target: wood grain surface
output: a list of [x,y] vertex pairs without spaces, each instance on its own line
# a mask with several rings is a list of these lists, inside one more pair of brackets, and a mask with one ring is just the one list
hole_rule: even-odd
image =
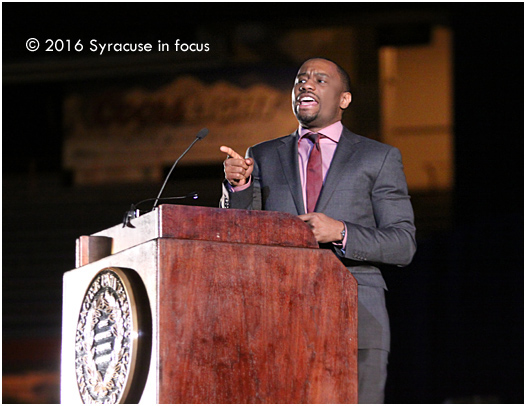
[[356,403],[357,399],[357,293],[355,280],[331,252],[324,250],[162,239],[160,246],[159,296],[162,301],[159,308],[159,354],[160,360],[159,403]]
[[317,248],[318,245],[310,228],[296,216],[286,213],[249,210],[226,209],[192,206],[168,205],[161,205],[159,215],[159,237],[168,237],[184,239],[266,245],[306,247]]

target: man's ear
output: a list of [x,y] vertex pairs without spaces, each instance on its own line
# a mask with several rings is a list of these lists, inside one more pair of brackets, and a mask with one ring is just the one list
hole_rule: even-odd
[[352,94],[349,92],[342,92],[340,100],[340,108],[343,110],[347,109],[350,104],[352,100]]

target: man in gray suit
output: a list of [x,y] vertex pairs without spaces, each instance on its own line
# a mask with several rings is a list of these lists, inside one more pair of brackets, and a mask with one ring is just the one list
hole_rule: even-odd
[[416,250],[414,218],[402,165],[400,152],[395,148],[355,134],[341,124],[342,114],[351,102],[350,81],[346,72],[334,62],[323,58],[315,58],[305,61],[297,73],[292,94],[292,107],[300,128],[290,135],[261,143],[248,149],[245,158],[227,146],[222,146],[221,151],[227,154],[221,206],[227,208],[281,211],[297,215],[310,226],[321,247],[331,249],[358,281],[358,347],[359,403],[383,403],[390,338],[389,324],[384,293],[386,286],[378,265],[385,264],[404,266],[410,263]]

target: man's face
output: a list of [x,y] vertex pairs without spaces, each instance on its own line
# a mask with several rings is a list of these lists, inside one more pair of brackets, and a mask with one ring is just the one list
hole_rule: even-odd
[[313,59],[304,63],[299,70],[297,75],[292,93],[292,107],[295,115],[301,125],[306,128],[314,130],[318,130],[336,122],[340,121],[344,110],[349,104],[351,100],[351,94],[344,91],[344,86],[341,78],[336,66],[332,62],[321,59]]

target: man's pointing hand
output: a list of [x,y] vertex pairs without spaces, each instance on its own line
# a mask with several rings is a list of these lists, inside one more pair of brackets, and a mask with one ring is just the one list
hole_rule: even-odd
[[220,149],[223,153],[227,154],[227,158],[224,162],[225,179],[233,186],[242,186],[247,183],[253,170],[254,164],[253,160],[250,158],[245,158],[229,147],[225,146],[221,146]]

